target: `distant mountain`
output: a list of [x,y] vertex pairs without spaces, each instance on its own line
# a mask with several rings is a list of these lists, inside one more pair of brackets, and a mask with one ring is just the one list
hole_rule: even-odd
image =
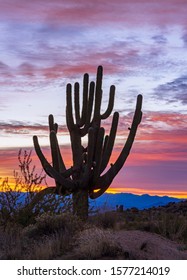
[[103,211],[110,210],[114,210],[116,209],[116,205],[123,205],[124,209],[128,209],[134,207],[138,208],[140,210],[149,208],[154,207],[163,206],[171,202],[179,202],[184,200],[180,199],[166,196],[159,197],[161,196],[151,196],[147,194],[139,195],[137,195],[129,193],[123,193],[111,194],[105,193],[100,197],[95,200],[94,201],[90,200],[90,205],[94,207],[96,209],[100,209]]
[[[137,195],[129,193],[118,193],[114,194],[104,193],[103,195],[98,198],[94,200],[90,200],[90,206],[95,208],[93,209],[97,210],[95,209],[100,209],[101,211],[116,210],[116,205],[123,205],[124,210],[125,209],[129,209],[135,207],[141,210],[153,207],[164,206],[171,202],[179,202],[185,200],[183,199],[179,199],[171,197],[165,196],[159,197],[161,196],[151,196],[147,194],[139,195]],[[26,196],[26,193],[21,193],[21,195],[19,199],[19,202],[23,202]],[[0,207],[1,209],[1,204]]]

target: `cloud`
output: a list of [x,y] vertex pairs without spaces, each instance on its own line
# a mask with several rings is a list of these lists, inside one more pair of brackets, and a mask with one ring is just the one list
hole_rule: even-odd
[[[131,166],[163,165],[161,164],[167,165],[171,162],[178,162],[179,166],[187,160],[187,133],[186,129],[187,125],[187,115],[185,115],[174,113],[163,113],[144,112],[142,121],[138,128],[137,134],[129,157],[127,161],[130,167]],[[119,154],[120,151],[126,140],[127,134],[127,126],[130,121],[130,114],[121,118],[120,126],[118,129],[118,134],[120,137],[117,142],[115,146],[115,155]],[[116,159],[114,155],[113,160]]]
[[154,35],[152,38],[156,44],[164,45],[168,42],[167,37],[162,34],[158,34],[160,35]]
[[[147,161],[147,164],[134,165],[134,166],[128,164],[131,158],[131,154],[126,164],[119,174],[117,179],[113,185],[117,187],[123,187],[124,191],[128,188],[129,192],[133,192],[134,187],[140,189],[140,193],[153,193],[163,195],[168,194],[166,195],[171,195],[172,193],[179,194],[184,192],[186,196],[186,185],[187,175],[183,167],[184,163],[180,162],[171,162],[170,160],[162,162],[158,161],[155,165],[153,162]],[[132,191],[130,190],[132,187]]]
[[2,71],[7,70],[10,68],[7,66],[7,65],[1,62],[0,63],[0,71],[4,72]]
[[[104,66],[104,75],[113,75],[124,76],[124,73],[129,76],[134,74],[141,75],[150,68],[161,66],[159,65],[159,60],[162,54],[160,47],[156,47],[151,45],[145,49],[143,43],[137,47],[136,42],[125,48],[123,47],[124,43],[128,45],[128,39],[124,37],[122,42],[118,41],[118,40],[107,43],[105,39],[102,39],[101,44],[96,47],[94,42],[93,46],[90,46],[91,38],[84,42],[84,47],[81,43],[77,43],[76,50],[73,42],[70,42],[68,47],[63,47],[63,39],[61,40],[62,44],[61,50],[56,43],[52,48],[49,48],[49,43],[47,37],[44,45],[37,45],[37,42],[33,43],[33,50],[27,49],[14,51],[20,63],[16,67],[12,65],[11,67],[5,69],[3,68],[4,77],[9,78],[10,85],[15,85],[19,79],[19,83],[27,84],[36,83],[36,81],[46,81],[48,84],[52,80],[66,77],[71,78],[82,76],[86,71],[92,75],[95,75],[97,66],[101,64]],[[7,85],[9,84],[6,80],[2,80],[2,84]],[[10,79],[14,74],[14,80]],[[20,78],[24,77],[23,82]],[[136,36],[134,38],[135,41]]]
[[186,105],[187,103],[187,76],[185,75],[175,79],[172,81],[165,84],[163,84],[157,87],[154,91],[158,97],[163,99],[170,103],[175,102],[181,102],[181,104]]
[[[124,23],[125,24],[137,25],[138,23],[142,25],[147,24],[157,24],[161,25],[181,23],[185,24],[187,20],[185,11],[187,4],[185,0],[177,1],[179,0],[165,0],[164,5],[161,0],[154,2],[146,0],[133,0],[135,1],[127,0],[117,0],[114,2],[110,0],[98,1],[92,1],[81,0],[77,2],[76,0],[69,1],[64,1],[56,0],[52,1],[46,0],[38,0],[29,2],[22,0],[15,0],[13,4],[11,0],[1,1],[0,7],[1,18],[19,21],[25,21],[36,22],[40,21],[45,22],[50,22],[53,24],[69,24],[74,25],[79,24],[79,26],[83,24],[86,26],[91,25],[99,25],[103,23],[114,24]],[[180,14],[180,17],[177,17],[176,14]]]
[[[43,136],[48,136],[49,132],[49,127],[41,124],[29,124],[25,122],[17,121],[9,121],[8,123],[6,122],[0,122],[0,129],[2,132],[1,138],[2,137],[7,135],[5,134],[13,134],[28,135],[30,138],[30,134],[36,133],[38,132],[43,134]],[[67,134],[67,127],[64,125],[60,125],[58,129],[58,131],[62,136],[62,134],[65,135]]]
[[159,111],[161,112],[144,112],[143,117],[143,126],[144,126],[150,129],[152,125],[152,128],[157,128],[170,131],[170,130],[179,129],[183,129],[186,127],[187,123],[187,114],[183,114],[178,112],[165,112]]
[[3,79],[7,78],[11,78],[13,77],[11,69],[8,65],[0,61],[0,84],[2,80],[3,82]]
[[[46,1],[44,6],[42,1],[34,1],[27,5],[22,1],[15,0],[15,5],[10,4],[9,0],[5,3],[2,3],[2,10],[0,9],[5,17],[1,28],[0,39],[2,42],[0,50],[4,57],[2,62],[6,61],[10,68],[8,74],[6,69],[5,75],[13,75],[14,79],[4,80],[4,85],[20,83],[27,85],[28,83],[33,84],[37,81],[50,83],[51,81],[68,76],[74,78],[85,72],[94,73],[97,65],[103,64],[105,68],[105,74],[109,74],[126,75],[130,76],[135,75],[136,77],[144,75],[148,78],[154,75],[161,75],[166,67],[170,72],[171,66],[175,66],[176,60],[167,56],[171,49],[169,51],[169,33],[172,29],[165,28],[164,33],[158,28],[152,28],[149,24],[145,27],[141,27],[142,20],[139,24],[134,24],[133,28],[129,28],[129,24],[136,22],[138,6],[139,8],[146,11],[142,14],[146,18],[145,14],[160,8],[164,6],[159,3],[156,5],[146,1],[118,1],[114,3],[111,1],[102,3],[98,2],[73,1],[63,2],[55,0],[53,3]],[[124,22],[117,21],[122,13],[124,17]],[[34,17],[38,17],[38,20],[29,21],[29,17]],[[70,16],[72,11],[71,19],[66,17],[67,10]],[[84,16],[79,14],[80,10],[84,12]],[[124,15],[130,11],[129,18]],[[57,22],[53,22],[53,17],[58,19]],[[105,21],[106,17],[110,18],[110,22]],[[91,13],[87,20],[87,11]],[[115,17],[110,16],[116,10]],[[99,9],[99,14],[93,14]],[[42,18],[46,14],[49,18]],[[56,16],[62,12],[62,16]],[[175,6],[174,0],[171,4]],[[28,18],[26,8],[29,12]],[[19,20],[14,18],[17,16]]]
[[186,47],[187,45],[187,32],[185,32],[182,37],[183,41]]

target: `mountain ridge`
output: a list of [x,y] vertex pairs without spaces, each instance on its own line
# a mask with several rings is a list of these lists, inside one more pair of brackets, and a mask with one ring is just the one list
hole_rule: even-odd
[[116,193],[114,194],[106,193],[92,202],[90,199],[90,205],[100,209],[104,211],[104,209],[109,210],[116,210],[116,206],[123,205],[124,210],[125,209],[129,209],[135,207],[140,210],[147,209],[153,207],[157,207],[166,205],[171,202],[178,202],[186,200],[168,196],[160,196],[154,195],[154,196],[147,194],[137,195],[130,193]]
[[[93,208],[101,211],[116,210],[116,206],[118,205],[118,206],[122,205],[124,210],[132,208],[136,208],[140,210],[146,209],[154,207],[164,206],[171,202],[177,203],[186,200],[168,196],[162,196],[154,195],[154,196],[147,194],[138,195],[130,193],[114,193],[116,194],[108,193],[104,193],[103,195],[94,200],[90,199],[89,200],[90,207],[94,207]],[[23,201],[25,197],[26,196],[23,195],[27,193],[22,193],[21,198],[20,196],[19,202]]]

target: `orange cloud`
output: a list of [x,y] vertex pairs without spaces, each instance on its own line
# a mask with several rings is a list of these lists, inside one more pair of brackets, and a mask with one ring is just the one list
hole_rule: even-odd
[[123,192],[128,193],[132,193],[138,195],[147,194],[151,195],[166,196],[174,197],[178,198],[182,198],[186,199],[187,197],[187,191],[178,191],[162,190],[156,189],[152,190],[137,188],[130,188],[118,187],[114,188],[110,187],[107,191],[107,193],[121,193]]

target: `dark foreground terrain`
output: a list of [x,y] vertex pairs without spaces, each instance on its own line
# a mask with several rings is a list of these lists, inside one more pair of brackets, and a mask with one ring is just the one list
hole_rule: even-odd
[[187,259],[187,201],[176,203],[170,203],[165,206],[143,210],[139,210],[134,208],[120,212],[108,212],[91,216],[86,223],[79,220],[78,218],[66,213],[56,215],[46,214],[37,217],[33,223],[23,227],[22,225],[15,223],[7,223],[6,227],[1,227],[0,232],[0,259],[98,259],[174,259]]

